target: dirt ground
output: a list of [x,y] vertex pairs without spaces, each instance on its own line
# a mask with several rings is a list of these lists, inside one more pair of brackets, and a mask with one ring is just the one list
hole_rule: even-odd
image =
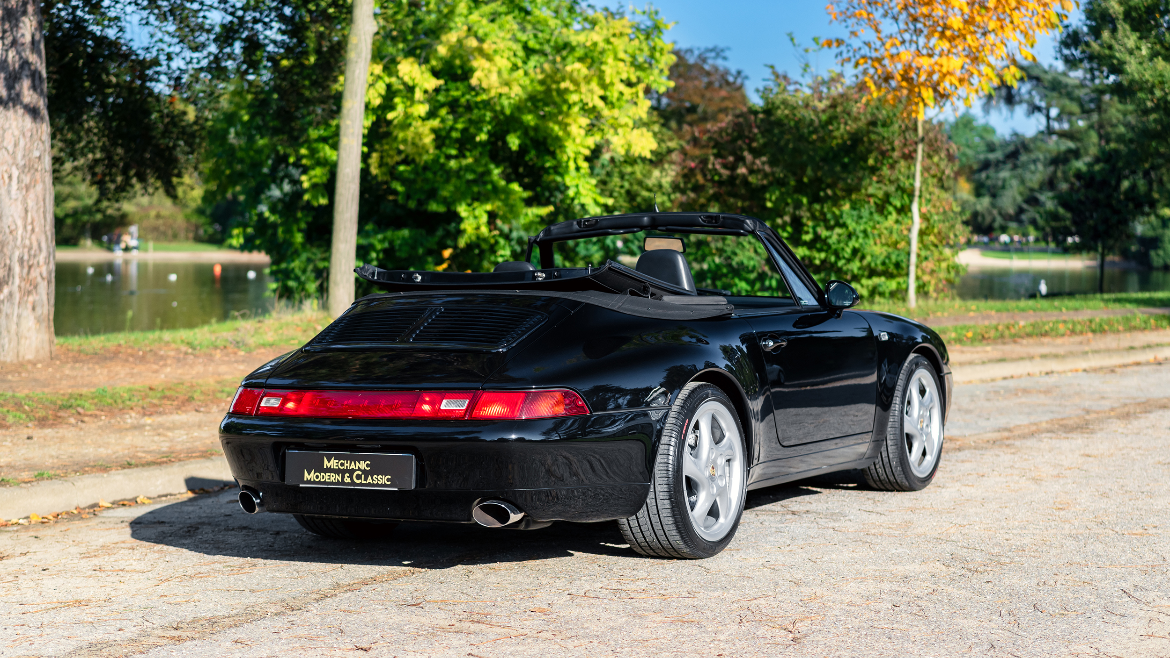
[[[4,626],[0,656],[388,656],[957,656],[1170,656],[1170,564],[1167,560],[1170,486],[1170,408],[1102,408],[1091,417],[1027,423],[1031,398],[1084,382],[1067,377],[974,390],[962,409],[1000,410],[981,436],[948,444],[935,483],[920,493],[883,493],[836,481],[809,481],[751,492],[738,535],[729,549],[707,561],[642,559],[628,550],[614,524],[559,524],[532,532],[494,531],[474,526],[402,524],[392,539],[376,544],[316,539],[283,514],[245,516],[229,492],[108,510],[88,519],[0,529],[0,617]],[[1151,366],[1115,372],[1118,387],[1147,385],[1166,368]]]
[[225,408],[213,410],[152,417],[130,414],[101,418],[92,418],[88,422],[49,428],[14,428],[0,431],[0,477],[22,482],[37,479],[38,472],[44,477],[58,477],[144,466],[205,457],[222,453],[218,436],[218,424],[226,412]]
[[999,361],[1023,359],[1033,359],[1052,356],[1062,356],[1095,351],[1121,350],[1170,344],[1170,329],[1149,331],[1124,332],[1086,336],[1066,336],[1047,338],[1018,339],[1012,342],[977,346],[952,346],[948,348],[952,367]]

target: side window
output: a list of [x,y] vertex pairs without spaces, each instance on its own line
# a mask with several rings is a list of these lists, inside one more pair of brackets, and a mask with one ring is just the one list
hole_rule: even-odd
[[762,298],[761,302],[776,299],[787,300],[788,305],[794,301],[779,270],[775,266],[764,243],[757,236],[737,236],[702,234],[682,235],[686,243],[686,257],[696,284],[700,292],[726,295],[734,297],[751,297]]
[[767,248],[773,259],[780,268],[789,287],[793,292],[796,298],[802,306],[818,306],[818,296],[811,291],[788,262],[777,251],[770,243]]

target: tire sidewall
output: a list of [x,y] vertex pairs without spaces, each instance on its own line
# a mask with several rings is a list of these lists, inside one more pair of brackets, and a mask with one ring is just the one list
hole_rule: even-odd
[[945,422],[942,426],[939,454],[930,473],[924,477],[917,477],[911,468],[908,451],[905,445],[905,407],[906,390],[913,375],[920,370],[925,370],[932,379],[940,398],[940,407],[946,403],[941,399],[942,389],[937,373],[926,358],[918,354],[913,354],[907,360],[902,369],[891,410],[888,441],[890,450],[896,450],[899,467],[909,489],[915,491],[924,489],[931,483],[937,472],[942,460],[942,452],[945,445]]
[[[674,436],[664,438],[664,443],[670,442],[668,454],[672,473],[673,497],[671,508],[674,512],[674,521],[685,543],[693,553],[702,557],[710,557],[722,551],[733,540],[742,517],[746,494],[748,452],[741,421],[726,393],[713,385],[705,384],[691,391],[672,413],[677,413],[683,422],[673,425],[682,429]],[[687,450],[686,437],[698,409],[707,401],[715,401],[723,406],[735,423],[744,457],[741,461],[741,488],[738,507],[732,527],[725,537],[716,542],[707,541],[696,532],[689,511],[682,461]]]

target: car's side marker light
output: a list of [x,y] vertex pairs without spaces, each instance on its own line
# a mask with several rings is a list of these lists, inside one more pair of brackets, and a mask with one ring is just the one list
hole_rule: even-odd
[[524,391],[352,391],[264,390],[240,387],[232,404],[230,413],[246,415],[321,418],[447,419],[452,420],[481,419],[517,420],[582,415],[591,413],[583,400],[575,391],[563,389]]

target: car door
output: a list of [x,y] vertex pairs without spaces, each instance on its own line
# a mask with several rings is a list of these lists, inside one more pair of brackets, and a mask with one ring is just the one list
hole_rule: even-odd
[[872,433],[877,393],[876,376],[876,340],[871,328],[861,314],[823,309],[811,287],[797,271],[797,267],[779,247],[766,242],[771,255],[800,306],[777,309],[773,312],[757,313],[747,319],[753,328],[764,359],[779,442],[784,446],[793,446],[842,437]]
[[763,352],[779,442],[786,447],[852,435],[868,434],[872,431],[876,398],[876,345],[869,324],[858,314],[847,311],[839,314],[818,309],[805,308],[748,318]]

